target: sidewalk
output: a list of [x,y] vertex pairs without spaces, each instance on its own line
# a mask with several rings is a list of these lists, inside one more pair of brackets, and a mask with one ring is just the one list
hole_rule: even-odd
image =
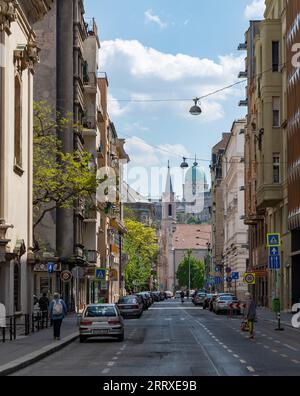
[[4,343],[0,342],[0,375],[7,375],[21,368],[23,368],[62,348],[67,345],[78,337],[77,319],[75,315],[68,315],[63,322],[61,330],[61,341],[53,341],[53,328],[45,329],[25,337],[20,338],[14,341],[7,341]]
[[[271,322],[275,324],[276,323],[277,325],[278,321],[277,318],[277,314],[276,314],[268,308],[257,308],[257,319]],[[293,328],[292,324],[292,320],[293,314],[291,313],[281,312],[281,325]]]

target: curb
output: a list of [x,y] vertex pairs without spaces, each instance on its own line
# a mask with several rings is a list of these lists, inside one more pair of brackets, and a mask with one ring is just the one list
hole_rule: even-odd
[[6,376],[22,369],[58,351],[74,341],[79,337],[78,332],[76,332],[66,337],[62,340],[52,345],[48,345],[44,347],[39,350],[32,353],[26,355],[21,358],[15,360],[4,365],[0,366],[0,376]]

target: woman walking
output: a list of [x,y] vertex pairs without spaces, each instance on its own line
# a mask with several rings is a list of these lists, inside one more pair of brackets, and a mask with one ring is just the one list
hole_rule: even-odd
[[246,301],[246,305],[244,315],[248,323],[250,336],[249,337],[250,339],[254,339],[254,322],[256,318],[256,305],[254,301],[249,292],[247,292],[245,293]]

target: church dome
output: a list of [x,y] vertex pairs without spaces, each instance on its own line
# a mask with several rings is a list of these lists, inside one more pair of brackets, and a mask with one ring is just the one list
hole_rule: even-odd
[[196,166],[192,166],[194,167],[189,168],[185,176],[185,183],[188,184],[192,183],[200,185],[207,186],[207,180],[206,175],[204,170]]

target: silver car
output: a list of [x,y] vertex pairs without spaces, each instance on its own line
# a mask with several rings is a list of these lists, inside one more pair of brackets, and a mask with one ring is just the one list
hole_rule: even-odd
[[143,313],[143,303],[141,297],[137,295],[129,295],[120,298],[117,304],[121,314],[124,318],[127,317],[133,317],[140,318]]
[[[221,312],[228,312],[230,309],[229,305],[232,303],[236,303],[240,302],[237,298],[237,297],[230,295],[222,295],[216,299],[213,304],[214,310],[215,313],[218,314]],[[240,313],[240,309],[236,311],[238,311],[238,313]]]
[[123,319],[118,308],[115,304],[91,304],[86,306],[81,318],[79,332],[80,342],[84,342],[87,338],[94,337],[115,337],[119,341],[124,341],[124,324]]

